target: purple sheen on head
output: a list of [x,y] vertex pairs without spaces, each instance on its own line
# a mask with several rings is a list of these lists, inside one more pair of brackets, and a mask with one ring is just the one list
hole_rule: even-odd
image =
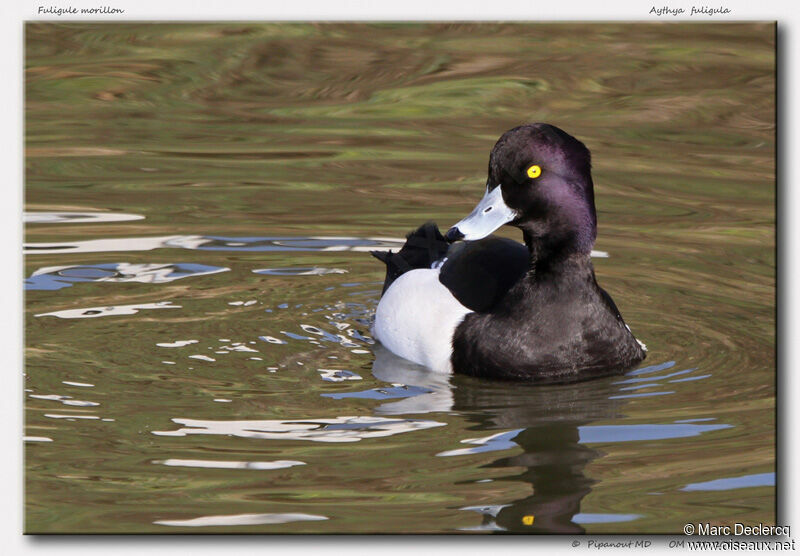
[[[507,205],[521,214],[512,224],[522,229],[527,239],[536,243],[537,250],[543,254],[589,253],[594,245],[597,225],[591,169],[591,156],[584,144],[562,130],[549,124],[537,123],[517,127],[503,134],[497,142],[490,155],[489,170],[489,188],[502,185],[503,197]],[[532,164],[541,165],[542,171],[538,178],[530,179],[525,171]]]

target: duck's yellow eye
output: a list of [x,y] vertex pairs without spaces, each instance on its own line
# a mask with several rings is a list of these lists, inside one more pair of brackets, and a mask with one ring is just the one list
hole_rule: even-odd
[[541,174],[541,167],[538,165],[531,165],[527,170],[527,176],[530,178],[536,178],[540,176]]

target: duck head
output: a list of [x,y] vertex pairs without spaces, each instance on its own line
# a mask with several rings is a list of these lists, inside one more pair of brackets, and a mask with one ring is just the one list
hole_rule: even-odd
[[589,151],[584,144],[557,127],[542,122],[514,128],[503,134],[494,146],[490,155],[487,186],[484,197],[470,214],[451,228],[446,235],[448,241],[482,239],[506,223],[520,228],[530,249],[536,249],[538,253],[590,253],[596,237],[596,217]]

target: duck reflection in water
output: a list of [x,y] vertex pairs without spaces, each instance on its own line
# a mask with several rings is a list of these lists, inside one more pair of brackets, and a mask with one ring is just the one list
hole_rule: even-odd
[[[464,376],[433,373],[392,353],[376,344],[373,374],[377,379],[391,383],[401,383],[426,393],[382,404],[375,411],[380,414],[419,413],[461,411],[474,423],[475,436],[495,437],[497,431],[518,433],[504,438],[523,449],[521,454],[500,457],[483,467],[490,468],[523,468],[522,473],[493,480],[530,483],[534,493],[511,502],[499,501],[497,506],[464,508],[484,513],[484,522],[479,529],[524,533],[576,534],[585,533],[584,528],[573,520],[580,511],[581,500],[590,492],[595,481],[585,475],[586,465],[602,454],[580,442],[579,427],[597,421],[618,417],[620,400],[609,399],[617,390],[613,377],[586,382],[563,385],[533,386],[517,383],[491,382]],[[494,450],[489,439],[465,445],[474,447],[439,453],[443,457]]]

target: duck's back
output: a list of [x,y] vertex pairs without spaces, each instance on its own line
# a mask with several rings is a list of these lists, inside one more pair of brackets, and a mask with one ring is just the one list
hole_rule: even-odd
[[499,302],[511,288],[527,271],[529,263],[529,253],[525,246],[513,240],[504,238],[489,237],[478,241],[459,242],[450,247],[445,263],[441,266],[439,279],[460,303],[472,311],[481,312],[488,311]]
[[374,256],[386,264],[387,268],[382,294],[386,292],[399,277],[412,270],[438,268],[439,280],[462,305],[471,311],[484,312],[490,310],[526,272],[529,262],[529,252],[523,244],[507,238],[490,237],[476,241],[466,241],[448,244],[434,223],[429,222],[408,235],[405,243],[399,252],[372,252]]
[[372,331],[373,335],[395,354],[438,371],[451,372],[452,339],[456,328],[466,315],[474,311],[486,311],[495,305],[524,274],[527,267],[528,255],[524,246],[509,239],[491,238],[473,242],[461,242],[443,249],[440,232],[430,222],[409,235],[403,248],[397,253],[373,253],[377,257],[387,264],[387,272],[382,296],[377,308]]

